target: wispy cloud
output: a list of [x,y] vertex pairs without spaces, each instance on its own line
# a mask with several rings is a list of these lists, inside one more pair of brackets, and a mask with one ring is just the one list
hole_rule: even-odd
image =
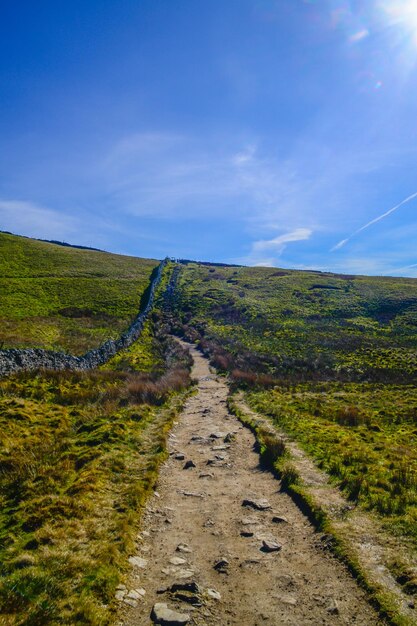
[[28,201],[16,200],[0,200],[0,219],[1,229],[34,237],[62,240],[78,232],[80,225],[78,219],[52,209],[44,207]]
[[398,204],[382,214],[375,218],[370,221],[355,231],[348,237],[339,241],[336,245],[331,248],[331,252],[338,250],[345,246],[351,239],[363,231],[386,218],[397,210],[404,205],[408,203],[417,197],[417,192],[412,194],[406,198]]
[[[260,266],[272,266],[277,263],[280,257],[289,243],[291,243],[308,240],[312,234],[312,230],[308,228],[298,228],[268,240],[257,240],[252,243],[250,254],[243,260],[250,265]],[[265,256],[265,253],[269,254],[269,256]]]
[[281,254],[288,243],[310,239],[312,232],[309,228],[298,228],[297,229],[274,238],[267,240],[260,240],[253,243],[253,250],[257,252],[273,249],[276,254]]

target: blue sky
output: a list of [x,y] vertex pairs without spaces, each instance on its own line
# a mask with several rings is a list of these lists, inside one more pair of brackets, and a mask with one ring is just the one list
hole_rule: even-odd
[[69,241],[127,254],[161,258],[165,255],[206,260],[361,273],[417,276],[417,9],[416,0],[56,0],[1,2],[0,44],[0,228],[25,235]]

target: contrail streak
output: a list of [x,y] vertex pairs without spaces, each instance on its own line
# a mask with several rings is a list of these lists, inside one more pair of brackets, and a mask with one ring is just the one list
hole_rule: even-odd
[[348,237],[338,242],[330,251],[332,252],[341,248],[347,243],[354,237],[358,234],[371,226],[387,217],[391,214],[396,211],[402,206],[417,197],[417,192],[416,192],[406,198],[398,204],[384,213],[361,227],[355,231]]

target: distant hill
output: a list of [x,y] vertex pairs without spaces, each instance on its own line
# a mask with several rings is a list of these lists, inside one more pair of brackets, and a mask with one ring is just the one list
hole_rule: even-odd
[[127,327],[138,311],[141,297],[149,282],[150,276],[159,261],[113,254],[67,244],[47,242],[0,232],[0,344],[4,347],[41,347],[51,349],[61,349],[79,354],[99,345],[106,339],[116,337]]

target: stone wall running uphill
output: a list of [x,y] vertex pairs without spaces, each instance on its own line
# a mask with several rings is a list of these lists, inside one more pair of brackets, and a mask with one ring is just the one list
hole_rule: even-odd
[[41,349],[9,349],[0,351],[0,377],[22,370],[48,369],[59,370],[69,369],[74,370],[87,370],[95,368],[105,363],[119,351],[128,347],[139,338],[144,324],[154,304],[156,290],[161,282],[163,271],[169,259],[164,259],[154,272],[149,286],[144,295],[146,305],[137,316],[127,331],[115,340],[108,340],[99,347],[91,350],[79,357],[62,352],[58,352]]

